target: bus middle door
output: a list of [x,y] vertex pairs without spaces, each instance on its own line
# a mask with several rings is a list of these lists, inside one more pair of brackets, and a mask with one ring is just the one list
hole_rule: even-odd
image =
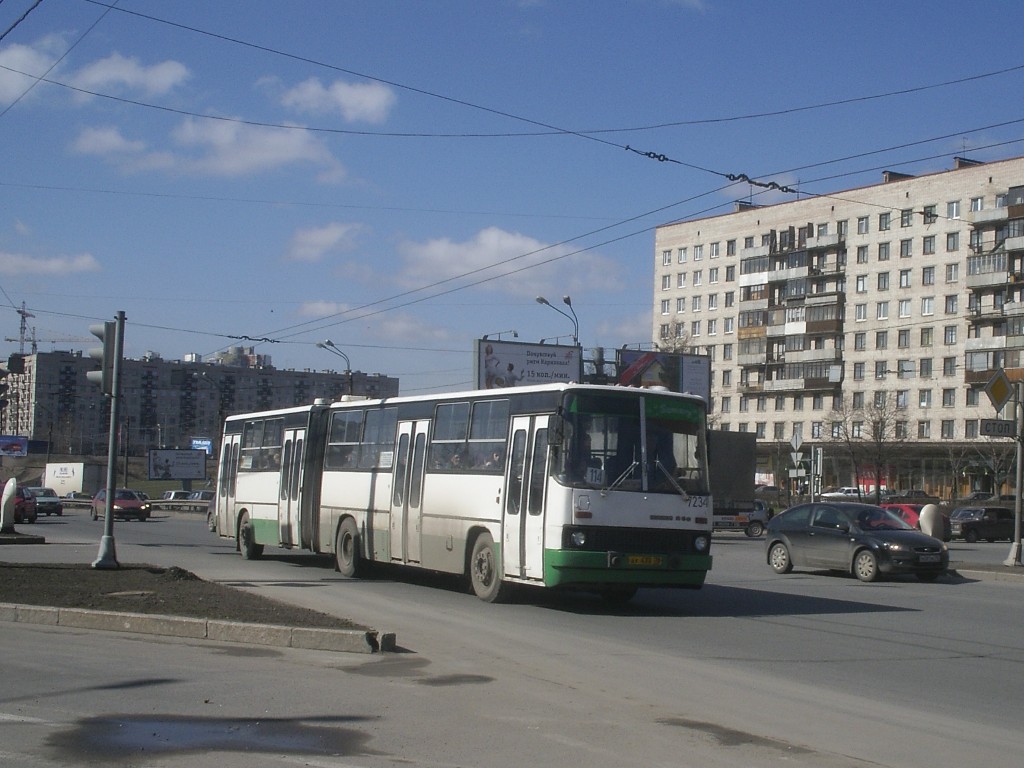
[[279,539],[282,546],[298,546],[302,543],[300,525],[300,502],[299,495],[301,484],[302,463],[305,429],[286,429],[284,436],[284,443],[282,449],[279,483],[279,500],[278,507]]
[[544,528],[544,496],[547,478],[548,437],[547,416],[518,416],[513,418],[511,446],[506,478],[505,503],[503,513],[503,558],[505,574],[522,578],[543,579]]
[[429,421],[401,422],[398,427],[398,438],[393,473],[390,526],[390,560],[402,562],[419,562],[421,558],[421,517],[422,513],[421,498],[427,445],[426,441]]
[[216,505],[216,527],[219,535],[233,537],[235,530],[235,503],[240,445],[240,434],[224,434],[221,448]]

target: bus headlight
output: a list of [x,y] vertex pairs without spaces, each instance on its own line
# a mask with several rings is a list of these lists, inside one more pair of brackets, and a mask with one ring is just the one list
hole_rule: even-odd
[[582,548],[586,543],[587,537],[585,532],[581,531],[575,531],[570,534],[569,540],[571,545],[578,548]]
[[710,542],[708,537],[704,535],[701,535],[694,538],[694,545],[695,549],[699,552],[703,552],[707,551]]

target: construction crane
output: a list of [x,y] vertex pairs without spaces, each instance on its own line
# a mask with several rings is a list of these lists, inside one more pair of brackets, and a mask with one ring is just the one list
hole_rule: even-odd
[[4,341],[11,342],[20,342],[19,354],[24,354],[26,341],[31,341],[31,354],[36,354],[38,351],[38,343],[45,343],[55,344],[66,343],[84,343],[96,340],[91,337],[86,338],[78,337],[70,337],[43,339],[36,338],[36,328],[31,328],[31,337],[27,338],[24,328],[20,338],[5,337]]

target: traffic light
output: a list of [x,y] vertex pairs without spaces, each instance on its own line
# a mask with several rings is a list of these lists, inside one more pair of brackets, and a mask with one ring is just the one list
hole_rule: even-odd
[[116,354],[116,340],[117,323],[113,321],[108,321],[90,326],[90,332],[101,340],[103,345],[101,348],[95,348],[88,350],[89,357],[100,361],[101,367],[99,371],[90,371],[86,373],[87,380],[101,386],[103,393],[109,395],[114,395],[114,362]]

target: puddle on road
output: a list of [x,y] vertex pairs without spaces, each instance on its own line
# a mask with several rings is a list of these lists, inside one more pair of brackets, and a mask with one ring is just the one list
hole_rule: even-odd
[[370,736],[358,730],[341,725],[371,719],[354,717],[290,718],[205,718],[169,715],[165,716],[106,716],[83,720],[75,727],[51,737],[47,745],[58,752],[60,761],[69,764],[85,761],[109,763],[121,759],[138,760],[140,753],[155,757],[196,752],[224,751],[321,756],[365,756],[383,754],[367,748]]

